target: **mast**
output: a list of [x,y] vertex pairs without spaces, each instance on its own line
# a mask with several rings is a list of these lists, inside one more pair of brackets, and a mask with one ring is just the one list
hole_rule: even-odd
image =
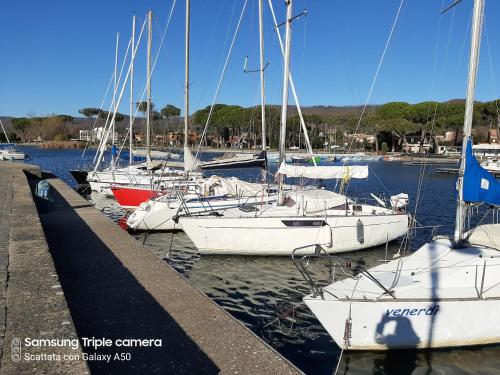
[[10,144],[10,141],[6,131],[1,120],[0,119],[0,124],[4,134],[6,138],[8,144]]
[[[312,158],[313,163],[316,167],[316,162],[314,156],[312,148],[307,131],[300,104],[296,91],[292,75],[291,73],[289,77],[290,81],[290,86],[293,95],[297,110],[299,116],[302,129],[304,132],[304,138],[308,151]],[[282,39],[277,22],[272,3],[272,0],[268,0],[269,7],[270,9],[274,24],[274,28],[278,39],[282,55],[284,56],[284,49]]]
[[264,42],[263,19],[263,0],[259,0],[259,34],[260,56],[260,69],[261,103],[261,115],[262,137],[262,150],[266,150],[266,127],[265,104],[265,90],[264,71],[265,67],[264,62]]
[[185,112],[184,115],[184,148],[188,147],[188,134],[189,112],[189,65],[190,29],[190,0],[186,0],[185,31],[185,78],[184,101]]
[[[106,121],[106,126],[105,130],[104,135],[98,149],[98,154],[96,163],[95,163],[93,171],[97,171],[104,157],[105,145],[109,137],[111,131]],[[129,66],[126,75],[125,80],[120,90],[120,93],[117,100],[116,105],[117,109],[119,107],[127,84],[130,76],[131,66]],[[139,35],[139,42],[140,42],[145,25],[145,21]],[[117,113],[114,110],[111,121],[114,121]],[[137,44],[133,52],[134,56],[137,52],[138,44]]]
[[[118,32],[116,35],[115,55],[114,76],[114,98],[113,109],[116,113],[117,109],[115,98],[118,87],[117,86],[117,76],[118,58],[119,38],[120,34]],[[112,126],[112,144],[114,147],[115,143],[115,122],[113,119]],[[114,166],[114,156],[112,156],[112,163]]]
[[466,206],[463,197],[463,178],[465,169],[467,144],[471,136],[472,121],[476,82],[479,57],[484,7],[484,0],[475,0],[474,3],[472,28],[471,29],[471,40],[468,81],[464,122],[461,162],[459,170],[459,175],[457,183],[458,194],[456,216],[454,239],[455,245],[459,245],[463,239],[466,210]]
[[131,56],[130,77],[130,106],[129,111],[130,109],[129,120],[129,165],[131,165],[133,161],[133,150],[132,152],[133,144],[133,119],[134,111],[133,88],[134,67],[135,53],[135,37],[136,21],[136,17],[134,14],[132,21],[132,27],[131,48],[132,52]]
[[[281,166],[285,159],[286,137],[286,130],[287,112],[288,102],[289,72],[290,58],[291,36],[292,8],[292,0],[286,0],[287,11],[286,20],[285,45],[284,58],[283,94],[282,99],[281,123],[280,127],[279,151],[279,166]],[[284,174],[278,174],[278,204],[283,205],[283,190]]]
[[146,161],[148,165],[151,164],[151,132],[150,128],[151,126],[150,122],[151,116],[151,60],[152,38],[152,11],[148,11],[148,35],[147,58],[147,107],[146,130]]

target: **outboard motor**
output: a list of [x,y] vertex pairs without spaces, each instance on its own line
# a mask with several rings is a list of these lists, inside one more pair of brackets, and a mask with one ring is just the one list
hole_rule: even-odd
[[45,180],[41,180],[36,184],[35,191],[35,201],[38,209],[40,213],[48,213],[53,205],[53,199],[52,188],[50,184]]

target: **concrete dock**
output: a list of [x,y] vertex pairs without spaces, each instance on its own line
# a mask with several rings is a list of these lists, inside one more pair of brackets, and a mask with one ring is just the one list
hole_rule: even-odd
[[[36,167],[0,162],[0,214],[0,306],[7,317],[0,316],[2,347],[2,373],[11,374],[29,372],[51,373],[164,374],[222,373],[227,374],[296,374],[300,371],[176,272],[167,264],[148,250],[58,178],[48,179],[54,189],[54,208],[47,214],[37,214],[24,168],[35,174],[39,173]],[[80,356],[78,361],[44,362],[11,361],[12,338],[38,337],[43,334],[47,338],[78,338],[80,343],[78,350],[69,347],[47,348],[61,352],[66,351]],[[111,345],[95,348],[88,344],[90,338],[108,339]],[[151,346],[124,346],[124,339],[142,339]],[[7,245],[4,235],[8,231]],[[107,355],[111,355],[111,360],[106,361]],[[116,359],[117,353],[123,357]]]
[[[40,173],[39,169],[33,166],[0,161],[0,340],[1,374],[39,373],[44,374],[81,374],[90,373],[86,361],[62,361],[63,356],[83,357],[81,346],[75,349],[70,346],[44,347],[25,349],[25,340],[50,339],[64,338],[70,340],[78,340],[74,324],[45,237],[44,233],[28,182],[25,171],[36,175]],[[25,354],[38,356],[39,360],[29,358],[25,359]],[[43,356],[58,354],[51,359]]]

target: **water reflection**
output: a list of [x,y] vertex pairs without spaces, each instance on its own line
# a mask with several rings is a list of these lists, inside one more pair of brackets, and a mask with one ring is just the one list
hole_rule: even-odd
[[344,374],[385,374],[394,375],[427,374],[453,375],[460,374],[500,374],[500,356],[499,358],[500,347],[496,346],[489,347],[432,351],[432,361],[428,362],[428,357],[426,351],[406,350],[392,350],[385,352],[380,352],[344,353],[340,367],[339,373]]

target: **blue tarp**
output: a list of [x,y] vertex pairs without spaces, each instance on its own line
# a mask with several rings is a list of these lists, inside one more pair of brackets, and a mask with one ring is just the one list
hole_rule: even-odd
[[[122,151],[119,155],[120,158],[127,161],[129,160],[129,152],[127,151]],[[141,162],[146,160],[146,157],[136,156],[133,155],[133,161]]]
[[500,181],[496,180],[496,178],[481,166],[473,154],[472,147],[472,141],[469,139],[466,150],[466,161],[463,182],[463,197],[465,202],[482,202],[493,205],[500,205]]

